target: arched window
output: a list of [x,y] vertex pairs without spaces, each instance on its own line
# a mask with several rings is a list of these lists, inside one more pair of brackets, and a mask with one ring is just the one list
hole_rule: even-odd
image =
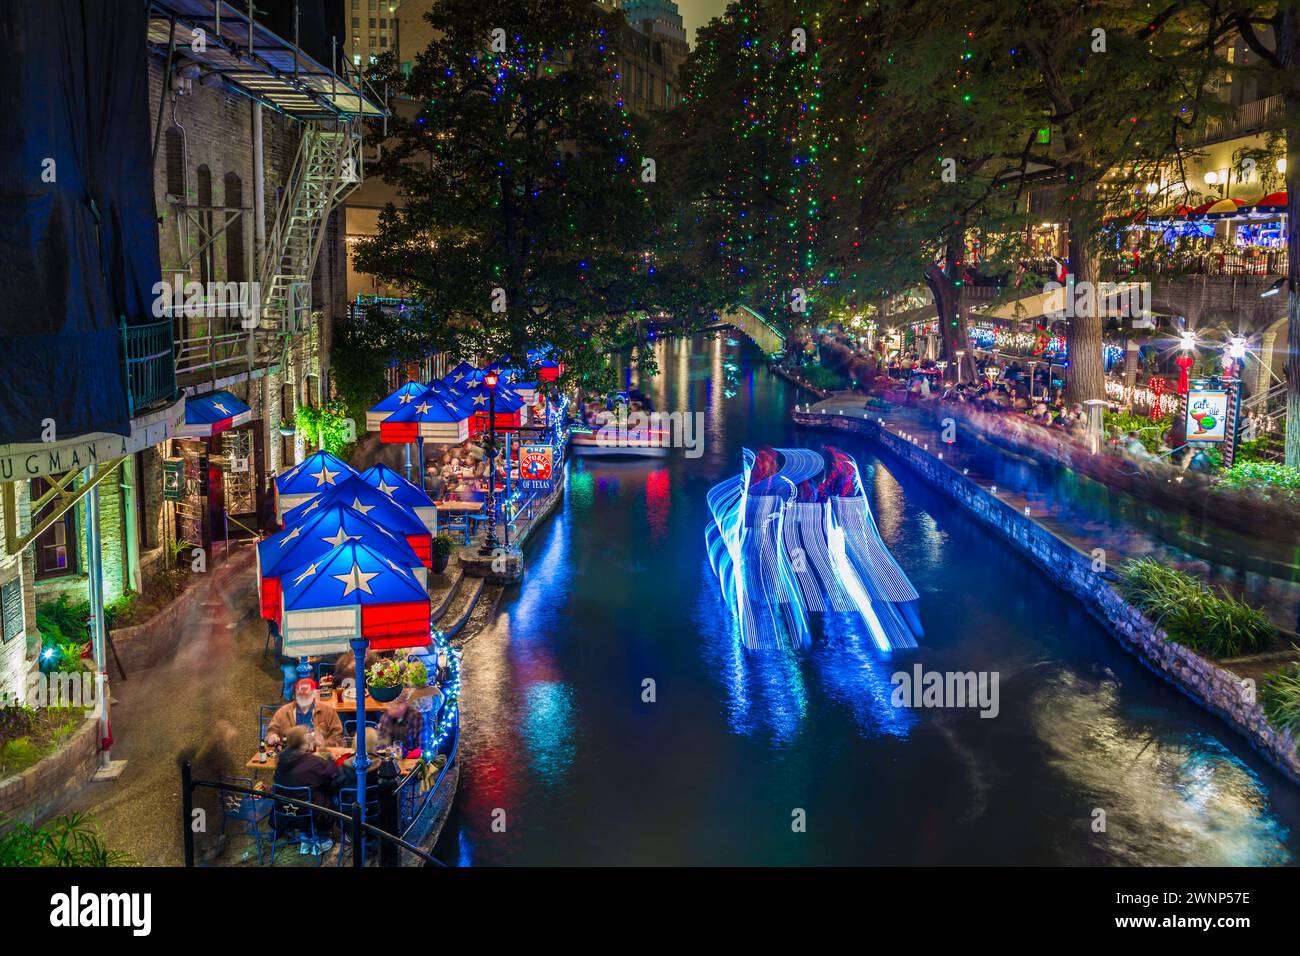
[[[203,225],[203,234],[198,237],[198,245],[204,244],[213,232],[213,218],[211,210],[213,203],[212,179],[211,172],[206,165],[200,165],[196,171],[197,203],[199,207],[199,218]],[[215,263],[212,246],[208,246],[199,257],[200,265],[200,280],[206,285],[212,281]]]
[[164,145],[166,169],[166,194],[180,198],[185,195],[185,176],[182,135],[174,126],[164,131]]
[[[244,228],[244,220],[241,215],[225,230],[226,258],[226,280],[239,282],[247,281],[245,257]],[[242,184],[240,179],[235,173],[227,173],[224,178],[224,202],[226,209],[224,221],[237,214],[242,204]]]

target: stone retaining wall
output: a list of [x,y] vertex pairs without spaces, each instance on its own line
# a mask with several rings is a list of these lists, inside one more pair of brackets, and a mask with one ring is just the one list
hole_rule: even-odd
[[98,766],[98,719],[84,720],[71,738],[57,750],[23,772],[0,780],[0,834],[21,821],[37,827],[56,811],[64,798],[88,782]]
[[1094,559],[920,447],[883,428],[876,420],[842,416],[827,416],[795,412],[793,418],[798,425],[870,437],[913,468],[924,479],[993,529],[1028,557],[1059,586],[1073,594],[1131,652],[1149,668],[1206,709],[1224,719],[1262,755],[1294,781],[1300,782],[1300,755],[1293,735],[1270,727],[1260,705],[1252,700],[1238,676],[1171,640],[1116,591],[1107,577],[1113,573],[1093,570]]

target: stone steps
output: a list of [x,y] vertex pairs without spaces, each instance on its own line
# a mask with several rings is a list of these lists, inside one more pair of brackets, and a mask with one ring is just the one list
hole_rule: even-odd
[[468,620],[483,590],[485,582],[483,578],[466,577],[462,575],[444,605],[442,613],[434,618],[434,625],[449,638],[460,632]]

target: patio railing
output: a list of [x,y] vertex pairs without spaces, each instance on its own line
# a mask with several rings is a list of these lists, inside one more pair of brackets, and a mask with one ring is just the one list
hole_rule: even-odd
[[1105,264],[1114,276],[1153,275],[1258,276],[1283,276],[1287,267],[1287,250],[1273,250],[1263,254],[1228,254],[1206,253],[1192,255],[1158,256],[1145,257],[1136,263],[1130,256],[1111,260]]
[[129,325],[123,322],[120,327],[123,346],[123,359],[130,415],[134,417],[138,413],[174,400],[177,396],[173,325],[170,319],[140,325]]

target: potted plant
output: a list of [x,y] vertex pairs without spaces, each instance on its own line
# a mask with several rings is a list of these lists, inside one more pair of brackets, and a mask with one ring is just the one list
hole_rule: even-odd
[[279,425],[279,434],[284,437],[292,437],[296,431],[296,425],[293,419],[284,418]]
[[431,559],[433,573],[441,574],[447,566],[451,555],[455,547],[453,539],[448,534],[439,534],[432,539]]
[[374,700],[384,704],[397,698],[406,686],[406,666],[404,662],[391,659],[381,659],[370,666],[366,672],[367,691]]
[[425,688],[428,684],[428,673],[425,664],[417,659],[406,663],[404,670],[404,683],[407,688]]

